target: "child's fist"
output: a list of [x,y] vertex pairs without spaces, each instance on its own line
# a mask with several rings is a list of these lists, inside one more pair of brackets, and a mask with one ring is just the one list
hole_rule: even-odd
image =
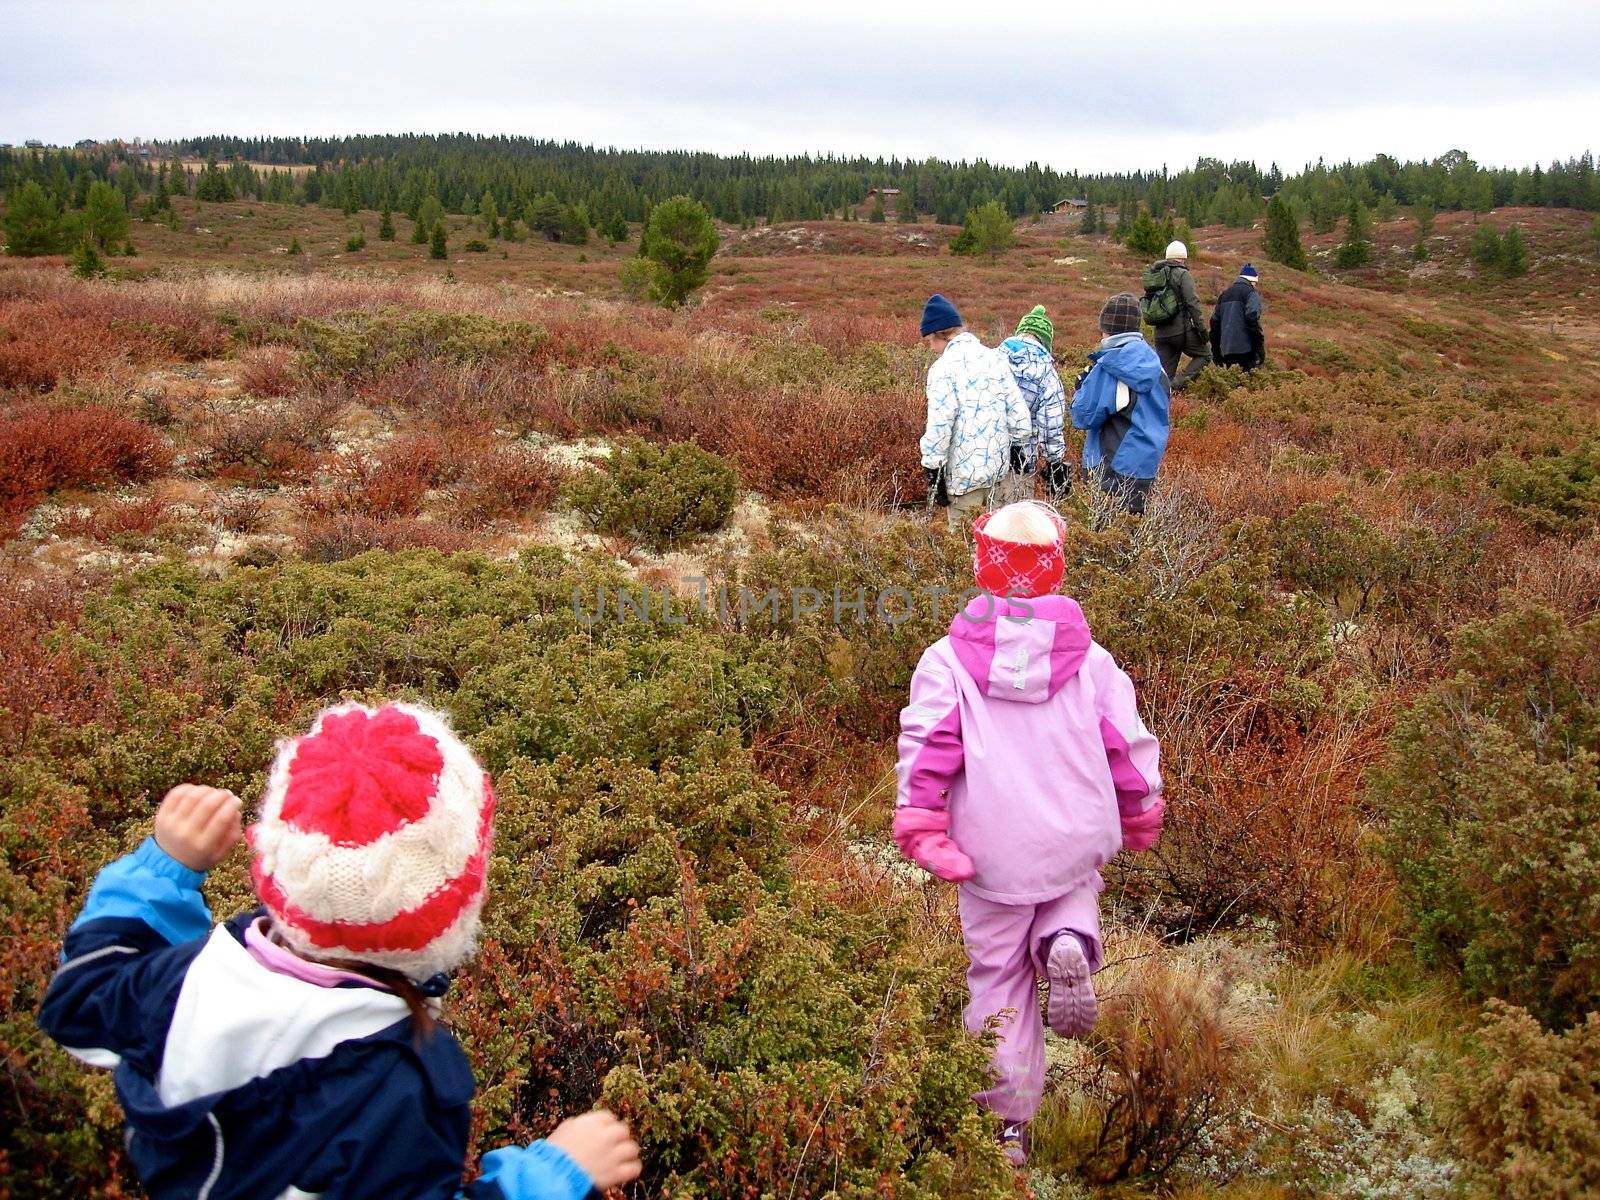
[[588,1175],[597,1191],[603,1192],[636,1180],[641,1172],[640,1150],[625,1123],[609,1112],[597,1110],[563,1121],[546,1139],[570,1156]]
[[185,784],[173,788],[164,797],[156,814],[154,835],[158,846],[168,855],[191,870],[206,872],[220,863],[241,838],[241,800],[230,791],[206,786]]

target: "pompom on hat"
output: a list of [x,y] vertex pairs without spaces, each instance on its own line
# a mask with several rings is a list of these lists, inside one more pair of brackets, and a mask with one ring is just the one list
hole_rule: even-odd
[[249,829],[252,880],[281,940],[295,953],[311,959],[349,959],[373,963],[420,981],[462,965],[475,951],[492,837],[495,799],[490,778],[440,715],[417,705],[391,702],[376,708],[350,702],[321,712],[308,734],[280,742],[257,822]]
[[1063,580],[1065,567],[1063,543],[1065,526],[1060,516],[1051,508],[1036,501],[1023,501],[980,516],[974,524],[974,579],[979,587],[999,597],[1035,598],[1056,592]]

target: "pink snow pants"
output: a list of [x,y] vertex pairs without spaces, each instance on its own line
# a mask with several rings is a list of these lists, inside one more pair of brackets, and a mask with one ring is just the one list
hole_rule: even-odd
[[993,1064],[996,1086],[975,1095],[978,1103],[996,1113],[1007,1123],[1032,1120],[1041,1104],[1045,1074],[1044,1031],[1037,980],[1044,977],[1046,959],[1053,936],[1065,930],[1077,934],[1085,944],[1091,970],[1098,971],[1104,962],[1097,899],[1104,885],[1098,873],[1064,896],[1036,905],[1006,905],[979,898],[963,887],[959,893],[959,912],[969,964],[968,978],[970,1001],[965,1013],[965,1028],[977,1034],[997,1017]]

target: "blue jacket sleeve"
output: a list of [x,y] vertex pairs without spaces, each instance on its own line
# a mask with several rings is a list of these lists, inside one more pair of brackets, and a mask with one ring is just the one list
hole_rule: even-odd
[[210,913],[198,890],[204,875],[181,865],[148,838],[137,850],[102,869],[81,911],[66,935],[61,964],[45,994],[38,1017],[38,1027],[77,1057],[93,1066],[113,1067],[130,1048],[145,1041],[151,996],[165,992],[180,978],[190,956],[172,949],[188,943],[197,948],[211,927]]
[[1109,372],[1097,365],[1074,394],[1071,404],[1071,414],[1074,427],[1087,430],[1097,429],[1110,417],[1115,402],[1116,388],[1114,379]]
[[170,858],[150,836],[133,852],[110,864],[99,873],[79,914],[69,930],[69,945],[72,933],[94,921],[112,917],[140,920],[170,944],[175,945],[207,935],[213,920],[199,889],[206,876]]
[[462,1193],[463,1200],[583,1200],[594,1190],[592,1180],[575,1161],[562,1150],[546,1141],[541,1140],[524,1147],[506,1147],[483,1156],[483,1175]]

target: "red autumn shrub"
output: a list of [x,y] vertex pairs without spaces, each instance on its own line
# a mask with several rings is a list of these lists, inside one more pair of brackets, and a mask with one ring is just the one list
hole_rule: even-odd
[[250,394],[261,397],[276,397],[286,395],[293,391],[301,381],[294,352],[287,347],[271,345],[247,349],[240,357],[237,375],[239,382]]
[[540,451],[524,445],[487,444],[479,446],[459,457],[460,478],[454,489],[450,506],[453,519],[465,527],[500,518],[543,512],[551,506],[569,472],[559,463]]
[[87,513],[71,517],[57,525],[57,532],[66,536],[83,537],[95,540],[107,540],[120,535],[148,535],[154,533],[166,520],[171,512],[172,505],[166,497],[157,495],[142,499],[112,501],[100,505]]
[[827,385],[801,393],[780,388],[739,395],[729,389],[701,397],[686,396],[665,408],[661,422],[669,439],[692,440],[737,463],[744,485],[772,497],[858,500],[863,483],[874,484],[879,499],[898,500],[921,497],[925,491],[917,448],[924,417],[924,403],[911,391],[899,391],[870,395],[842,387]]
[[468,549],[475,540],[467,531],[442,523],[406,518],[382,519],[350,513],[337,513],[308,522],[301,535],[302,551],[307,559],[318,562],[336,562],[372,550],[394,551],[418,548],[429,548],[449,552]]
[[99,405],[67,410],[39,402],[14,406],[0,414],[0,522],[18,522],[45,492],[64,486],[95,486],[118,481],[138,482],[152,478],[168,469],[172,460],[171,447],[162,435],[128,416]]
[[375,460],[359,454],[343,455],[333,462],[326,480],[320,481],[301,498],[301,508],[312,516],[323,517],[337,514],[360,515],[382,519],[413,516],[420,511],[425,494],[446,472],[445,450],[438,440],[426,435],[415,435],[392,440]]
[[344,402],[337,394],[311,393],[288,405],[217,415],[196,433],[199,449],[191,465],[198,473],[246,483],[279,484],[304,480],[314,468],[317,454],[329,447],[331,426]]

